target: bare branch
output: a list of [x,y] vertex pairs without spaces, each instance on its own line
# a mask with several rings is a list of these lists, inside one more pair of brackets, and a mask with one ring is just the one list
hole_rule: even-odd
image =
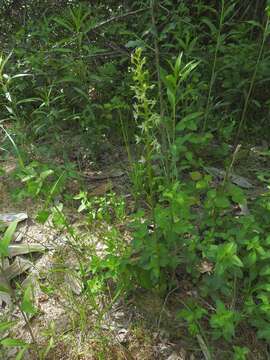
[[145,8],[133,11],[117,16],[111,18],[101,22],[93,27],[90,31],[94,31],[108,24],[109,23],[120,20],[126,17],[132,16],[138,14],[147,10],[149,10],[149,7]]

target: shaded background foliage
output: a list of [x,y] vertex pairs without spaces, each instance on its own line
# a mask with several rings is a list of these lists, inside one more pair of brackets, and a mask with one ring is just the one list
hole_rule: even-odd
[[[132,126],[131,115],[132,95],[130,91],[130,77],[128,70],[131,52],[138,46],[142,47],[150,60],[149,64],[155,65],[154,39],[158,42],[161,68],[168,68],[167,62],[183,52],[185,61],[198,60],[200,63],[186,88],[185,101],[179,104],[178,119],[185,113],[187,105],[195,111],[207,111],[207,129],[215,132],[223,139],[236,132],[238,127],[258,56],[263,30],[266,20],[265,8],[267,1],[224,1],[225,14],[221,28],[219,27],[222,7],[222,1],[175,1],[169,0],[155,1],[155,27],[151,18],[150,2],[140,1],[97,1],[93,2],[65,0],[64,1],[1,1],[1,41],[4,52],[8,54],[13,48],[13,54],[7,66],[8,72],[13,75],[22,72],[31,74],[26,83],[17,79],[10,91],[18,123],[25,128],[25,132],[35,137],[46,137],[49,130],[57,134],[57,130],[80,130],[87,142],[91,136],[91,144],[105,136],[112,138],[120,132],[119,112],[124,117],[127,126]],[[244,138],[249,134],[251,140],[255,132],[262,136],[269,137],[269,42],[265,43],[253,86],[244,121]],[[5,97],[2,93],[1,101],[3,118],[10,117]],[[157,79],[156,66],[151,66],[152,79]],[[119,16],[116,20],[101,25],[102,21]]]

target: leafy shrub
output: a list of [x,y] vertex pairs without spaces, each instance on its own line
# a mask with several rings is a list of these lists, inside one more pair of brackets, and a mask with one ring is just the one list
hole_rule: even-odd
[[[182,135],[174,139],[174,131],[168,133],[174,146],[168,142],[168,152],[163,154],[163,161],[182,171],[180,176],[176,173],[170,180],[165,175],[157,176],[156,165],[159,138],[156,123],[152,121],[157,118],[154,111],[154,102],[147,99],[147,92],[152,88],[144,70],[145,62],[138,50],[133,61],[135,68],[135,92],[138,103],[135,107],[136,120],[142,118],[138,125],[142,132],[140,139],[145,147],[145,176],[144,185],[148,180],[149,188],[141,187],[141,194],[149,193],[150,200],[154,183],[159,184],[154,193],[157,201],[151,203],[151,214],[143,210],[137,213],[132,224],[133,231],[132,255],[124,267],[139,285],[148,289],[152,288],[163,291],[176,285],[179,269],[188,274],[199,290],[199,294],[204,298],[210,298],[216,306],[215,313],[210,314],[209,325],[215,338],[221,337],[230,342],[235,335],[238,325],[244,320],[257,328],[259,337],[269,339],[268,304],[268,277],[269,217],[265,218],[269,212],[269,193],[264,194],[254,205],[250,215],[238,215],[233,208],[235,204],[245,205],[247,201],[244,191],[230,182],[228,176],[235,159],[235,154],[222,183],[215,187],[211,177],[202,170],[189,172],[190,180],[183,176],[190,167],[199,169],[204,164],[191,152],[193,143],[197,146],[206,144],[209,138],[207,134],[203,136],[193,133],[197,128],[196,121],[198,113],[188,115],[174,125],[174,110],[168,120],[172,122],[171,128]],[[190,317],[187,312],[181,313],[188,322],[192,333],[199,331],[195,324],[208,313],[205,309],[198,312],[198,317],[193,309]],[[168,101],[171,105],[176,103],[168,86]],[[199,310],[201,307],[200,301],[194,300]],[[174,69],[178,67],[181,60],[178,59]]]

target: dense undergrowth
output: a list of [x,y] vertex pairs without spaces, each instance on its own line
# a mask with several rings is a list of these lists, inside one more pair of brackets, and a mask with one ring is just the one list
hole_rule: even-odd
[[[20,2],[4,1],[1,8],[0,105],[1,113],[0,124],[3,137],[1,161],[8,161],[11,155],[17,157],[17,167],[9,176],[17,186],[10,189],[14,202],[30,198],[39,203],[36,220],[66,234],[68,248],[80,264],[74,273],[81,283],[79,321],[74,330],[83,328],[91,310],[96,314],[99,325],[107,312],[119,298],[128,301],[142,290],[164,299],[164,308],[173,294],[181,299],[175,317],[199,346],[195,359],[269,359],[268,345],[270,338],[270,232],[269,121],[269,25],[270,11],[266,1],[194,1],[151,0],[128,2],[122,1],[100,2],[68,1]],[[19,284],[6,281],[4,264],[17,223],[12,223],[3,233],[0,246],[2,280],[1,291],[9,294],[23,316],[32,340],[31,345],[8,335],[1,340],[2,351],[11,346],[20,347],[17,359],[30,349],[38,359],[46,359],[57,346],[57,337],[54,333],[43,347],[38,344],[31,329],[31,317],[39,313],[33,304],[31,285],[23,290]],[[110,156],[124,146],[127,155],[122,163],[126,178],[122,191],[113,191],[114,184],[107,182],[100,191],[89,191],[83,174],[89,169],[102,167]],[[110,333],[103,334],[97,324],[100,345],[92,359],[109,358]],[[249,174],[252,145],[256,152],[256,162],[265,164],[253,171],[253,187],[247,179],[234,175],[235,169]],[[85,233],[100,233],[105,245],[102,254],[83,240]],[[74,226],[70,209],[81,214],[84,232]],[[12,330],[14,323],[8,316],[0,325],[0,331]],[[53,282],[42,286],[49,296],[58,285]],[[163,325],[160,314],[157,329]],[[129,358],[131,353],[114,357]],[[257,340],[250,345],[250,335]],[[69,299],[72,308],[77,301]]]

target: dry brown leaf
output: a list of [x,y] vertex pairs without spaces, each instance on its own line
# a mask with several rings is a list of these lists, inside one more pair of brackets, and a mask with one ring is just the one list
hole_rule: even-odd
[[109,182],[105,182],[96,187],[90,194],[90,195],[95,196],[100,196],[105,194],[109,191],[112,190],[112,184],[109,180]]
[[24,220],[28,219],[28,217],[27,213],[8,213],[2,214],[1,212],[0,217],[0,221],[6,225],[8,225],[13,222],[15,221],[19,223],[20,222],[24,221]]
[[27,254],[35,252],[45,252],[46,248],[46,247],[38,243],[32,243],[28,244],[13,244],[9,245],[8,249],[8,253],[10,257]]
[[199,267],[199,269],[200,273],[205,274],[203,273],[208,273],[208,274],[212,272],[213,268],[213,264],[207,261],[202,261],[202,262]]
[[83,285],[81,280],[78,277],[71,273],[66,273],[65,276],[65,281],[68,285],[71,290],[77,295],[80,295],[83,289]]
[[122,177],[125,173],[123,170],[119,169],[116,169],[106,172],[99,171],[99,172],[86,171],[84,172],[84,176],[90,179],[95,180],[103,180],[111,178],[115,178]]
[[9,280],[11,280],[16,277],[20,275],[25,272],[32,267],[33,267],[33,263],[28,260],[24,259],[25,258],[16,257],[13,263],[10,265],[5,269],[6,277]]

